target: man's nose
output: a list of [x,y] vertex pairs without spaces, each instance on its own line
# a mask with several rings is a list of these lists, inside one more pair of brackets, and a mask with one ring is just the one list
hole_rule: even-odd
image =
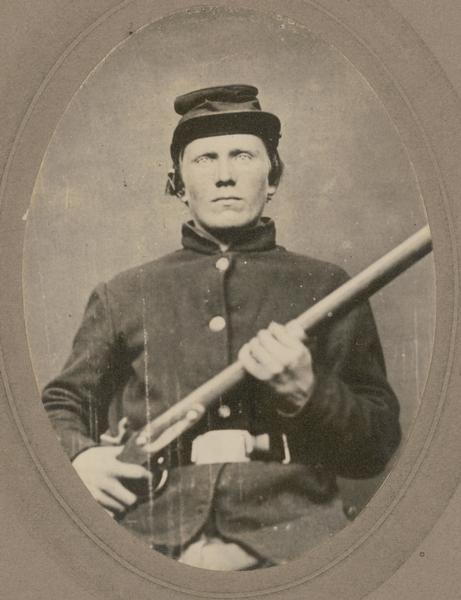
[[227,158],[222,158],[217,161],[216,186],[231,185],[235,185],[235,176],[231,161]]

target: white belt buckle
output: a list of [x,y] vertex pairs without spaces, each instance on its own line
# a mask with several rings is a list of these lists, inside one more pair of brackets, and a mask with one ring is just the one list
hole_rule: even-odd
[[254,438],[247,430],[236,430],[230,429],[228,430],[213,430],[199,436],[193,440],[191,454],[191,462],[195,464],[238,463],[246,462],[250,462],[250,456],[254,449]]

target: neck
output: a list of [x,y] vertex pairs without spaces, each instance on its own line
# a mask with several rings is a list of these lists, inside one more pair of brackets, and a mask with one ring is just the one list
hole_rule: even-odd
[[217,243],[222,251],[227,251],[235,238],[242,232],[246,231],[264,223],[259,216],[257,220],[241,227],[217,228],[209,228],[202,225],[194,220],[195,228],[205,237]]

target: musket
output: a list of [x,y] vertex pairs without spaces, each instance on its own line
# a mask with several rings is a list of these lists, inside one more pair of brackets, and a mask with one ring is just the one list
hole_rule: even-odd
[[[175,439],[198,422],[205,412],[222,395],[243,379],[246,372],[241,362],[237,360],[207,381],[146,425],[143,429],[130,435],[118,457],[121,461],[160,467],[161,472],[156,487],[159,490],[165,479],[166,460],[160,452]],[[426,226],[318,302],[295,319],[306,333],[322,323],[347,310],[352,304],[366,299],[422,258],[432,250],[432,242],[429,226]]]

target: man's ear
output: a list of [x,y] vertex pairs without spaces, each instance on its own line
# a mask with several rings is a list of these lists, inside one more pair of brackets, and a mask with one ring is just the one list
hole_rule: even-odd
[[174,196],[172,195],[177,195],[175,180],[175,173],[174,169],[172,169],[168,172],[167,177],[167,181],[165,189],[165,193]]
[[277,190],[278,185],[268,185],[267,192],[267,201],[269,202],[275,194]]
[[189,206],[189,195],[186,189],[186,188],[183,187],[177,194],[178,198],[187,206]]
[[174,168],[168,172],[167,176],[166,193],[178,197],[182,201],[188,203],[184,200],[185,192],[184,185],[181,177],[177,170]]

